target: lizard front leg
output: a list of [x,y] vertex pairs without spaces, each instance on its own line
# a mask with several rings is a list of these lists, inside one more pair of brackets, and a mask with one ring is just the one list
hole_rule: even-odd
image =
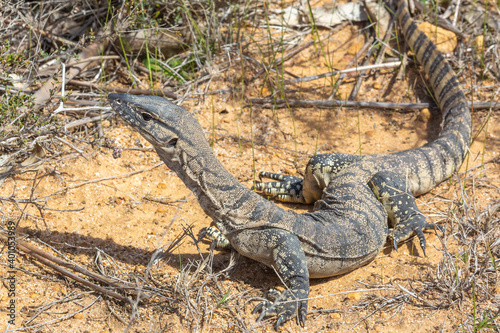
[[300,241],[297,236],[284,230],[283,229],[247,229],[229,237],[234,248],[243,255],[273,267],[285,285],[286,289],[277,296],[274,302],[265,301],[259,304],[255,307],[254,312],[260,312],[258,320],[259,321],[268,316],[278,316],[275,326],[277,330],[282,323],[292,318],[298,312],[298,322],[304,326],[307,312],[307,299],[309,292],[309,276],[305,252],[302,250]]
[[213,248],[220,250],[225,250],[230,251],[232,248],[230,242],[227,238],[221,231],[216,228],[209,226],[210,227],[205,227],[200,230],[198,234],[198,242],[205,239],[211,241]]
[[[284,202],[311,204],[318,200],[322,197],[323,190],[334,176],[343,169],[361,158],[360,156],[340,153],[333,153],[329,154],[319,154],[312,157],[309,161],[306,167],[304,179],[298,177],[267,172],[261,172],[259,175],[260,181],[255,183],[253,187],[256,191],[272,196],[278,200]],[[267,178],[275,180],[275,182],[262,182],[262,178]]]

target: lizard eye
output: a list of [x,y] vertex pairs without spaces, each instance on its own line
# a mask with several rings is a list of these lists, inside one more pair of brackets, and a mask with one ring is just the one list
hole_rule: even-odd
[[141,113],[141,115],[144,121],[148,122],[149,121],[152,119],[151,115],[147,113]]
[[170,140],[167,145],[169,147],[175,147],[177,143],[178,139],[176,138],[174,138]]

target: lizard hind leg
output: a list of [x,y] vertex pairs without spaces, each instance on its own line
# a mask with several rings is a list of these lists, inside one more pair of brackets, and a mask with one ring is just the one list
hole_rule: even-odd
[[[329,154],[318,154],[311,157],[306,167],[304,179],[298,177],[267,172],[261,172],[259,175],[260,181],[256,182],[253,187],[257,192],[261,192],[265,194],[274,196],[275,199],[285,202],[311,204],[318,200],[322,197],[324,188],[326,188],[333,177],[342,170],[351,164],[359,160],[361,157],[357,155],[353,155],[338,153],[331,153]],[[264,177],[276,181],[270,182],[261,182]]]
[[375,174],[370,180],[368,184],[378,199],[384,206],[388,214],[389,223],[393,230],[393,245],[396,250],[398,249],[398,243],[407,239],[414,233],[417,235],[421,247],[425,256],[426,239],[423,233],[423,229],[438,229],[442,231],[442,227],[431,223],[427,223],[425,216],[421,213],[416,204],[415,198],[409,191],[406,183],[404,179],[394,173],[386,171],[382,171]]

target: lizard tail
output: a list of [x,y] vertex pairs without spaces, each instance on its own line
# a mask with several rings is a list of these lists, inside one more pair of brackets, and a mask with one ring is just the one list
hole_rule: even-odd
[[442,54],[425,34],[419,30],[416,24],[411,17],[405,0],[399,0],[399,20],[402,31],[417,60],[424,68],[437,101],[441,109],[442,117],[441,131],[437,139],[420,148],[399,153],[406,155],[405,158],[410,159],[417,169],[412,173],[420,179],[413,183],[418,185],[412,187],[412,192],[417,195],[428,191],[444,180],[452,176],[453,172],[459,169],[468,151],[471,139],[472,126],[471,122],[470,109],[461,86],[455,73]]

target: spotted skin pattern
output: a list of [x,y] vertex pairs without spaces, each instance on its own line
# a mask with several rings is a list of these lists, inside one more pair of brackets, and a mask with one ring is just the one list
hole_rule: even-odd
[[198,240],[207,239],[213,242],[215,248],[221,250],[231,250],[232,248],[229,240],[217,229],[209,226],[210,227],[205,227],[201,229],[198,235]]
[[467,101],[455,74],[435,45],[419,30],[411,18],[406,3],[399,0],[399,20],[401,29],[418,62],[423,66],[442,113],[442,127],[439,136],[433,141],[419,148],[395,153],[360,156],[336,154],[316,156],[308,163],[304,180],[265,173],[279,185],[255,184],[255,188],[294,202],[314,203],[314,211],[301,214],[285,210],[239,183],[216,158],[204,135],[204,131],[193,115],[186,110],[161,97],[123,94],[109,94],[108,98],[113,109],[131,126],[153,145],[162,161],[172,170],[197,197],[199,204],[236,251],[245,256],[274,268],[286,286],[285,291],[273,302],[266,301],[256,307],[260,319],[277,315],[276,328],[296,315],[299,323],[304,326],[307,312],[307,299],[309,292],[309,278],[319,278],[343,274],[367,264],[381,251],[390,232],[388,221],[393,225],[395,241],[415,232],[424,248],[422,229],[430,227],[416,208],[414,197],[427,192],[457,171],[467,154],[471,136],[471,120]]
[[[332,153],[330,154],[317,154],[310,159],[306,167],[304,179],[298,177],[267,172],[260,172],[259,177],[260,181],[255,183],[253,187],[256,191],[272,196],[278,200],[284,202],[310,204],[315,202],[321,198],[323,189],[327,186],[332,178],[339,172],[347,166],[360,159],[360,156],[338,153]],[[276,182],[262,182],[263,177],[279,181]]]
[[409,192],[408,187],[404,180],[394,173],[385,171],[381,171],[374,175],[371,179],[368,184],[378,199],[384,206],[388,214],[389,225],[393,227],[392,234],[394,248],[398,250],[398,242],[405,241],[414,231],[419,239],[420,246],[425,254],[426,241],[422,229],[428,229],[437,228],[442,231],[440,226],[426,222],[425,216],[421,213],[416,204],[414,196]]

